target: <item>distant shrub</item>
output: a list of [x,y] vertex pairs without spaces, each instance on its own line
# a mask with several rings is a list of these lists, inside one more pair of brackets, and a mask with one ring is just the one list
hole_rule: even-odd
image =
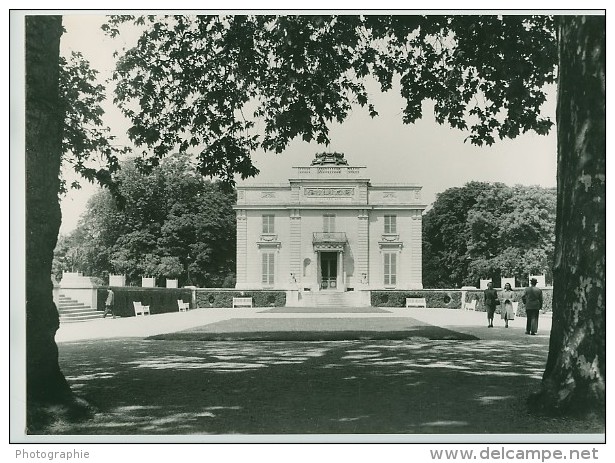
[[106,284],[104,279],[99,277],[90,277],[90,279],[94,285],[99,286],[105,286]]
[[389,296],[388,292],[380,291],[372,291],[371,294],[371,305],[377,307],[382,307],[389,306]]
[[234,288],[236,283],[236,277],[234,273],[233,273],[226,276],[222,284],[222,288]]

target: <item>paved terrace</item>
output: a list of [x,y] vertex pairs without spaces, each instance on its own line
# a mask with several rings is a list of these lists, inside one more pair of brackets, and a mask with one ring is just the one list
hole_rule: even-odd
[[[495,328],[487,328],[486,314],[481,312],[435,308],[360,308],[358,312],[316,308],[204,308],[181,312],[176,312],[139,317],[113,318],[98,319],[86,322],[62,324],[56,335],[56,342],[67,342],[90,339],[139,338],[178,332],[206,326],[226,321],[253,319],[256,326],[262,326],[261,322],[271,319],[283,320],[293,319],[292,329],[301,329],[302,320],[309,324],[310,319],[345,319],[348,326],[364,326],[367,319],[377,319],[383,322],[389,319],[406,319],[450,329],[460,333],[471,335],[484,340],[516,339],[524,335],[526,318],[520,316],[510,323],[510,328],[504,328],[504,322],[496,313]],[[538,338],[548,338],[551,327],[551,316],[540,315]],[[251,329],[242,322],[236,329],[245,332]],[[274,330],[281,325],[274,323],[272,324]]]

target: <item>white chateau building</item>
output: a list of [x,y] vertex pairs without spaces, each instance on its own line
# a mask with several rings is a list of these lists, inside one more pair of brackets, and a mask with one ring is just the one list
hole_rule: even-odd
[[422,213],[425,207],[421,199],[421,186],[414,184],[372,184],[366,174],[366,168],[349,166],[342,153],[323,153],[317,155],[309,167],[294,167],[294,174],[286,184],[263,184],[237,186],[237,289],[271,289],[288,291],[287,304],[292,305],[320,294],[353,292],[356,301],[361,300],[369,305],[369,290],[382,289],[422,289]]

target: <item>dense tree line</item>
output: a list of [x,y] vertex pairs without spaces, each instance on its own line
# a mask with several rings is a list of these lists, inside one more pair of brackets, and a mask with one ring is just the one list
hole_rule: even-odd
[[[528,16],[517,15],[307,16],[240,15],[219,17],[208,16],[122,17],[105,27],[112,34],[121,34],[118,23],[135,20],[145,31],[135,47],[122,54],[116,75],[116,96],[133,125],[128,134],[136,144],[148,147],[143,165],[152,166],[170,152],[192,150],[198,153],[198,172],[232,181],[235,174],[247,177],[257,174],[249,153],[257,147],[280,152],[296,137],[328,144],[330,123],[344,121],[355,103],[367,108],[372,116],[378,115],[365,90],[365,77],[374,75],[384,92],[390,89],[393,77],[400,77],[404,121],[410,123],[422,117],[423,100],[435,101],[435,120],[468,132],[471,143],[484,144],[529,131],[545,134],[554,124],[539,113],[545,98],[544,85],[557,80],[558,179],[554,268],[554,310],[549,355],[540,390],[530,398],[531,408],[557,413],[604,412],[606,387],[605,310],[606,291],[605,80],[605,17],[600,15]],[[54,336],[59,324],[50,282],[52,259],[61,220],[58,200],[65,120],[59,87],[61,16],[28,16],[25,21],[26,89],[26,311],[28,426],[42,425],[47,406],[65,405],[73,417],[80,407],[60,370]],[[105,184],[112,161],[95,179]],[[256,121],[262,121],[263,134],[256,133]],[[254,116],[245,113],[251,103]]]
[[86,211],[73,232],[59,241],[54,263],[55,272],[78,270],[89,276],[99,277],[105,282],[109,274],[125,274],[128,284],[140,284],[141,277],[178,278],[181,285],[192,284],[203,287],[233,286],[235,267],[235,214],[232,208],[235,201],[234,191],[224,187],[220,183],[208,181],[195,171],[194,165],[186,155],[168,156],[156,167],[145,173],[136,168],[133,160],[123,163],[117,176],[118,192],[123,198],[121,209],[112,193],[102,189],[89,200]]
[[528,284],[528,275],[547,273],[547,280],[552,281],[552,269],[554,253],[555,233],[556,190],[533,186],[509,186],[499,183],[470,182],[462,187],[450,188],[439,195],[433,205],[425,214],[423,222],[423,284],[427,288],[459,287],[466,285],[477,286],[480,279],[492,278],[496,284],[503,277],[514,277],[519,285]]

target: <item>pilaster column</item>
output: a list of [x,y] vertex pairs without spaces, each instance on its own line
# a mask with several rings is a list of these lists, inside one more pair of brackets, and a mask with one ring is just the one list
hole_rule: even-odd
[[346,283],[344,276],[344,255],[343,251],[338,251],[338,287],[338,291],[345,291],[345,287]]
[[316,263],[316,267],[314,273],[313,279],[313,283],[319,292],[320,290],[321,268],[321,253],[316,251],[315,252],[315,257],[314,262]]
[[355,261],[356,269],[354,274],[357,282],[365,285],[369,284],[369,209],[360,209],[358,212],[358,231],[357,248],[355,252]]
[[247,217],[246,210],[242,210],[238,209],[236,212],[236,218],[237,224],[236,229],[237,237],[236,241],[237,245],[236,254],[236,280],[237,286],[247,283]]
[[411,261],[410,264],[410,284],[412,289],[422,289],[422,214],[420,210],[414,210],[412,217],[410,231],[411,232],[410,245],[411,252],[409,257]]
[[302,266],[301,228],[301,217],[299,209],[292,209],[290,212],[290,241],[289,245],[290,249],[290,272],[294,274],[297,283],[300,284],[303,275]]

